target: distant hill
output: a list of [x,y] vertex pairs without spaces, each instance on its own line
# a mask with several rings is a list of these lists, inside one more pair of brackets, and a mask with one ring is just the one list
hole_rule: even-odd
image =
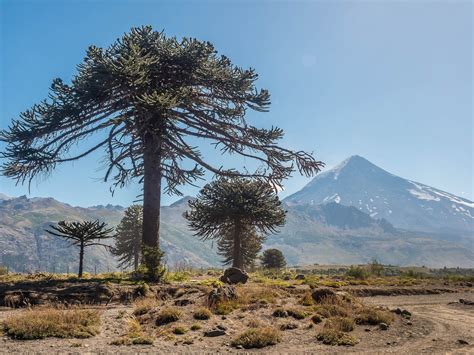
[[468,200],[426,185],[396,176],[378,167],[361,156],[352,156],[334,168],[318,175],[302,189],[284,200],[290,205],[303,204],[319,205],[328,202],[335,202],[342,205],[355,207],[375,218],[384,218],[398,228],[423,232],[453,234],[460,236],[474,236],[474,203]]

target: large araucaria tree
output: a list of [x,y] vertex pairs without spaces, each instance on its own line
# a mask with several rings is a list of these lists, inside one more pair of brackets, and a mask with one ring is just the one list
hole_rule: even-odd
[[[159,248],[160,202],[163,180],[165,193],[179,193],[179,185],[192,183],[203,176],[205,170],[226,177],[251,177],[264,180],[276,187],[295,170],[309,176],[320,170],[322,164],[306,152],[289,150],[277,144],[284,134],[277,126],[267,129],[253,127],[244,118],[247,110],[268,111],[271,97],[267,90],[256,90],[255,83],[258,77],[254,70],[237,67],[226,56],[219,56],[211,43],[188,38],[180,39],[166,37],[163,32],[153,31],[150,26],[133,29],[106,49],[90,46],[83,61],[77,67],[77,73],[69,84],[57,78],[53,81],[48,98],[20,114],[5,131],[0,132],[0,140],[7,142],[2,169],[4,175],[15,179],[20,183],[29,182],[39,174],[48,174],[59,164],[77,160],[99,150],[105,151],[104,181],[113,180],[112,191],[135,179],[143,184],[143,245],[151,250]],[[200,150],[191,143],[198,139],[207,140],[223,153],[237,154],[261,163],[256,170],[234,169],[213,165],[201,155]],[[145,264],[152,265],[152,260],[145,260]],[[185,164],[185,159],[195,164]]]
[[237,178],[221,178],[208,184],[201,190],[196,199],[188,202],[190,210],[185,212],[184,216],[188,220],[189,226],[202,240],[217,239],[220,253],[225,256],[224,263],[232,262],[232,266],[243,269],[247,266],[251,265],[257,254],[266,235],[277,232],[278,227],[284,226],[285,220],[285,212],[281,206],[281,202],[275,192],[269,184],[260,180]]

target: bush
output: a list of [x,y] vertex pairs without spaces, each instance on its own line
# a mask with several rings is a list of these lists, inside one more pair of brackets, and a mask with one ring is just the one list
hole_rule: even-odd
[[352,266],[346,271],[346,275],[353,278],[363,280],[368,278],[370,276],[369,275],[368,271],[358,266]]
[[193,324],[190,328],[192,331],[196,331],[202,329],[201,325],[197,324]]
[[343,332],[330,328],[323,328],[319,334],[317,335],[317,339],[325,344],[330,345],[340,345],[353,346],[358,343],[358,339],[353,336]]
[[324,326],[326,328],[331,328],[339,331],[346,332],[350,332],[354,330],[355,326],[355,322],[352,318],[346,317],[333,317],[335,318],[328,319]]
[[162,325],[170,323],[179,320],[182,314],[178,309],[170,307],[171,308],[166,308],[160,311],[157,317],[156,322],[157,325]]
[[194,319],[201,320],[207,320],[211,318],[212,314],[210,310],[206,308],[203,307],[196,310],[193,315]]
[[96,310],[74,309],[63,310],[52,308],[47,308],[43,309],[32,309],[10,317],[4,321],[4,333],[14,339],[30,340],[28,339],[42,339],[47,337],[70,338],[87,338],[98,334],[100,322],[100,315]]
[[381,323],[391,324],[393,320],[393,315],[389,312],[381,310],[376,309],[371,307],[364,307],[357,315],[356,319],[356,323],[358,324],[377,325]]
[[298,320],[300,320],[306,318],[308,314],[302,310],[296,309],[292,308],[294,309],[288,309],[287,311],[288,315]]
[[235,347],[240,346],[247,349],[254,348],[261,348],[279,343],[281,340],[280,332],[275,329],[270,327],[265,327],[261,328],[251,328],[246,331],[238,336],[233,340],[231,344]]

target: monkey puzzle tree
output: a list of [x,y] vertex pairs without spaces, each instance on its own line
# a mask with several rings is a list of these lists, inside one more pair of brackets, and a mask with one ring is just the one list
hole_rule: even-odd
[[112,237],[110,234],[113,230],[113,228],[107,228],[107,224],[104,222],[100,223],[97,219],[96,221],[90,221],[72,222],[62,221],[58,222],[57,226],[50,225],[51,230],[46,230],[46,232],[52,235],[57,236],[70,241],[71,245],[75,245],[79,247],[79,265],[78,276],[80,279],[83,275],[83,269],[84,251],[87,246],[103,246],[107,248],[108,246],[98,241]]
[[276,269],[280,269],[285,267],[286,266],[286,262],[283,254],[280,250],[276,249],[268,249],[264,251],[262,258],[262,266],[265,268]]
[[[270,104],[270,96],[267,90],[257,90],[254,84],[258,77],[254,70],[237,67],[226,56],[219,56],[211,43],[188,38],[178,40],[174,37],[168,38],[161,32],[153,31],[151,27],[134,28],[106,49],[91,46],[69,85],[58,78],[53,81],[48,98],[24,112],[12,122],[8,129],[0,132],[0,140],[7,142],[2,169],[5,176],[16,179],[18,183],[30,182],[38,174],[49,174],[58,164],[74,161],[101,149],[105,151],[105,182],[113,178],[112,191],[135,179],[143,184],[143,242],[149,256],[158,255],[161,187],[164,179],[164,192],[179,193],[178,187],[201,178],[206,170],[221,176],[233,177],[237,176],[259,178],[276,187],[295,170],[309,176],[320,170],[322,164],[306,152],[289,150],[276,144],[283,136],[283,131],[276,127],[266,129],[253,127],[243,118],[248,110],[267,111]],[[254,171],[230,169],[210,164],[193,144],[196,139],[207,140],[223,153],[237,154],[257,161],[261,165]],[[144,256],[146,265],[153,268],[157,261]],[[188,159],[193,165],[184,164]]]
[[[285,222],[285,212],[282,208],[280,200],[271,186],[266,182],[258,180],[238,178],[221,178],[208,184],[201,190],[196,199],[188,202],[191,211],[185,212],[185,217],[188,221],[189,226],[202,240],[213,239],[221,240],[221,246],[226,246],[225,250],[226,262],[232,261],[232,266],[243,269],[247,258],[255,251],[256,233],[260,233],[262,238],[270,233],[275,233],[278,227],[283,226]],[[228,252],[227,246],[232,246],[232,253]],[[229,232],[232,236],[232,242],[229,244]],[[249,250],[243,251],[246,246]]]
[[[243,268],[246,270],[254,268],[256,259],[264,241],[266,239],[264,235],[257,233],[253,226],[242,226],[242,234],[241,247],[243,262]],[[232,228],[223,231],[217,242],[218,254],[224,257],[223,264],[226,265],[232,264],[234,256],[234,237]]]
[[132,205],[125,210],[124,216],[119,224],[116,228],[115,245],[112,251],[113,254],[119,257],[119,267],[124,268],[130,267],[132,265],[134,266],[134,270],[137,271],[141,257],[143,210],[142,206],[138,205]]

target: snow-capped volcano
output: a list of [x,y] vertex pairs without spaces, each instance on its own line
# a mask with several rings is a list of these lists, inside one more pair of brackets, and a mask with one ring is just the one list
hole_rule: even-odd
[[375,218],[385,218],[395,226],[401,228],[418,231],[435,232],[459,232],[474,234],[474,203],[468,200],[426,185],[396,176],[378,167],[361,156],[352,156],[334,168],[318,175],[301,190],[285,199],[288,204],[320,204],[328,202],[334,202],[349,206],[353,206]]

